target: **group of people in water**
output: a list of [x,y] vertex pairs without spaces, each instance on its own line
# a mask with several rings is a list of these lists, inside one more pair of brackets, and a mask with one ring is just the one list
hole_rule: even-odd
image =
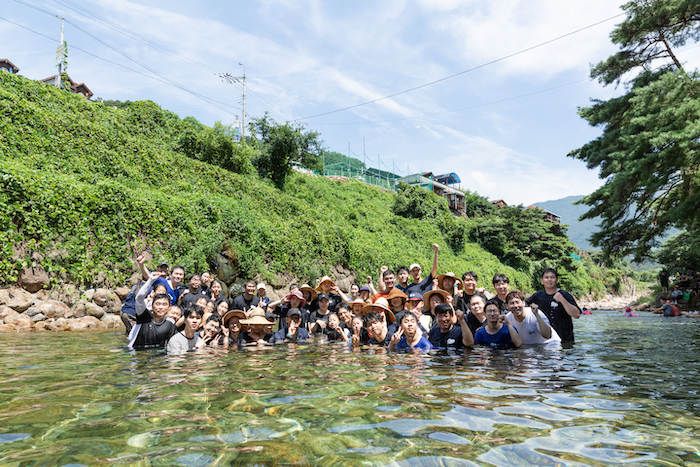
[[478,275],[471,270],[460,277],[451,272],[437,275],[439,245],[433,244],[433,262],[428,276],[424,278],[421,266],[416,263],[393,270],[383,265],[375,288],[371,276],[364,285],[352,284],[347,296],[329,276],[323,276],[317,286],[291,284],[287,295],[275,302],[266,298],[266,286],[250,280],[245,283],[243,293],[231,299],[223,296],[224,285],[207,273],[191,275],[184,285],[185,271],[179,266],[171,269],[164,262],[152,273],[146,268],[143,255],[135,259],[144,279],[133,286],[120,314],[127,330],[129,348],[137,350],[166,347],[168,354],[180,354],[206,347],[239,348],[280,344],[292,344],[320,339],[342,342],[355,348],[365,345],[384,346],[390,351],[454,351],[477,345],[499,348],[516,348],[526,344],[558,344],[574,341],[573,318],[579,318],[581,311],[574,298],[567,292],[559,289],[557,271],[548,268],[542,273],[541,282],[544,288],[527,298],[518,290],[510,290],[509,277],[497,273],[491,281],[496,295],[488,299],[483,288],[478,287]]

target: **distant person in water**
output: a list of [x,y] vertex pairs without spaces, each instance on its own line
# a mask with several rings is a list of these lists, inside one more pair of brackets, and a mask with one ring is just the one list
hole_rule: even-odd
[[626,307],[624,314],[625,317],[638,317],[639,315],[634,314],[631,309],[630,307]]
[[584,315],[592,315],[592,313],[591,311],[586,308],[588,307],[583,307],[582,310],[581,314]]
[[537,292],[527,299],[526,303],[531,306],[536,305],[537,309],[542,310],[549,320],[551,325],[560,337],[563,343],[574,343],[574,330],[572,318],[580,318],[581,311],[573,297],[567,292],[558,288],[558,277],[557,273],[554,269],[548,268],[543,271],[541,282],[545,289]]

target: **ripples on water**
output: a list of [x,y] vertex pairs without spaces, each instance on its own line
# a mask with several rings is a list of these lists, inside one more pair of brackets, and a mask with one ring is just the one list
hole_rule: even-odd
[[123,349],[124,336],[112,333],[88,334],[3,334],[0,346],[0,464],[4,466],[84,465],[191,466],[226,465],[391,465],[405,466],[630,465],[668,466],[700,464],[698,354],[699,320],[648,315],[638,318],[623,318],[619,313],[601,312],[576,321],[577,345],[559,350],[536,348],[507,351],[475,349],[459,356],[388,355],[377,349],[355,353],[341,346],[313,345],[250,351],[215,351],[171,358],[157,352],[129,353]]

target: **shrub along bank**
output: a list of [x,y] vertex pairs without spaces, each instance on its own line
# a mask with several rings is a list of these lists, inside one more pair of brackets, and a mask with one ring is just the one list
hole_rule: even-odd
[[[133,272],[132,259],[143,250],[150,251],[155,259],[183,265],[188,271],[209,269],[219,253],[227,257],[240,277],[260,276],[271,281],[277,273],[291,274],[302,280],[312,281],[338,264],[355,271],[359,277],[377,274],[381,265],[420,263],[429,268],[432,242],[440,243],[440,272],[475,270],[482,278],[479,283],[489,285],[491,275],[502,272],[510,276],[514,287],[533,290],[539,268],[550,265],[562,269],[565,286],[584,294],[603,290],[603,283],[569,260],[570,242],[547,257],[505,264],[498,257],[535,254],[514,246],[514,236],[507,237],[507,251],[487,251],[479,227],[491,219],[488,237],[493,244],[494,212],[466,219],[453,217],[440,197],[425,192],[389,193],[353,180],[339,181],[293,173],[281,191],[256,174],[250,162],[254,149],[234,144],[219,124],[211,129],[190,118],[182,119],[150,102],[135,102],[117,109],[14,75],[0,74],[0,284],[14,283],[22,267],[40,264],[56,282],[112,286],[124,283]],[[430,208],[417,216],[409,214],[417,196]]]

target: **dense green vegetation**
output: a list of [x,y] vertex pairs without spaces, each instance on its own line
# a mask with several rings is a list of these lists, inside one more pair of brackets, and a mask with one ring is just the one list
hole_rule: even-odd
[[406,265],[417,261],[429,266],[432,242],[440,243],[440,272],[476,270],[487,287],[492,274],[503,272],[511,277],[513,286],[532,291],[538,282],[537,275],[542,267],[553,266],[561,271],[563,286],[579,294],[604,291],[603,272],[591,262],[574,262],[568,253],[575,251],[561,227],[543,222],[535,212],[515,208],[497,211],[477,194],[468,194],[470,219],[451,215],[443,198],[415,187],[401,187],[396,194],[352,180],[337,181],[294,173],[286,175],[282,190],[271,180],[259,177],[252,163],[265,151],[281,125],[268,121],[271,137],[265,140],[259,128],[251,146],[233,144],[226,128],[219,124],[210,129],[192,118],[182,119],[150,102],[133,102],[116,109],[6,72],[0,74],[0,283],[14,283],[20,268],[37,261],[58,281],[111,285],[124,282],[133,271],[132,258],[147,249],[156,259],[182,265],[188,270],[209,268],[220,253],[228,257],[241,277],[259,275],[273,281],[278,273],[289,273],[311,282],[338,263],[357,272],[359,276],[376,275],[381,265]]
[[622,257],[633,253],[638,260],[648,257],[663,235],[675,227],[699,231],[700,183],[698,156],[700,149],[700,71],[685,71],[675,52],[685,44],[700,40],[700,2],[685,0],[633,0],[622,6],[627,16],[611,33],[611,41],[620,46],[620,51],[591,68],[591,76],[606,85],[626,80],[626,94],[605,101],[593,100],[593,105],[579,110],[580,115],[592,125],[602,129],[602,135],[569,155],[587,162],[588,168],[599,168],[604,185],[581,201],[591,207],[582,217],[588,219],[601,218],[600,229],[592,237],[592,243],[602,248],[607,257]]

